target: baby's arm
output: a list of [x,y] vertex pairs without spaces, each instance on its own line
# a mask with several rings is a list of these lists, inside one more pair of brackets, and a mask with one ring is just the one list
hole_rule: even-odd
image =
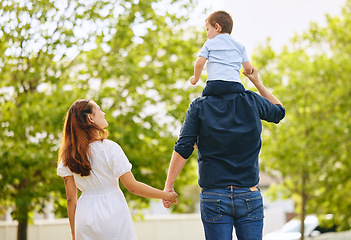
[[201,55],[197,60],[195,64],[194,71],[194,77],[193,75],[190,79],[191,84],[194,85],[199,81],[203,68],[207,60],[205,57],[201,57]]
[[247,74],[252,74],[253,72],[253,67],[251,63],[249,62],[251,61],[246,61],[248,62],[243,62],[242,65],[244,69],[244,72]]

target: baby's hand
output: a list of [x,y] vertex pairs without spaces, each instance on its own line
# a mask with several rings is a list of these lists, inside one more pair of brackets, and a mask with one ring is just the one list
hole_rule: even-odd
[[191,81],[189,82],[193,85],[197,85],[195,84],[199,81],[196,81],[195,76],[192,76],[189,80]]

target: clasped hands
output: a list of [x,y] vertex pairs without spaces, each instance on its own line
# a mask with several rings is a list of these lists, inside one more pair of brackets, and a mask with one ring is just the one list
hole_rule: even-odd
[[170,207],[172,203],[177,204],[177,200],[178,194],[174,191],[173,187],[172,189],[169,189],[165,188],[164,191],[167,192],[171,193],[173,195],[174,199],[174,201],[172,198],[172,201],[168,200],[164,200],[164,198],[162,201],[163,205],[165,208],[169,208]]

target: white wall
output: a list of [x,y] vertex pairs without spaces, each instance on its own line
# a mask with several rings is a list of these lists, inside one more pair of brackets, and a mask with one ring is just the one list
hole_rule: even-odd
[[[170,215],[153,215],[145,216],[144,221],[135,221],[135,226],[138,238],[138,240],[190,240],[205,240],[201,219],[199,214],[172,214]],[[28,240],[55,240],[70,239],[70,231],[68,219],[55,219],[51,220],[35,220],[33,224],[29,225],[28,230]],[[0,221],[0,240],[16,240],[17,226],[17,222]],[[310,240],[351,240],[351,231],[348,232],[334,233],[324,234],[318,237],[312,238]],[[278,216],[275,214],[266,213],[265,222],[265,227],[264,232],[267,233],[273,230],[269,223]],[[267,232],[267,226],[271,230]],[[233,239],[235,239],[235,233]]]
[[165,240],[163,239],[172,240],[201,240],[205,239],[204,234],[202,223],[199,214],[173,214],[171,215],[156,216],[154,215],[146,216],[144,221],[135,222],[135,226],[137,234],[138,240]]
[[[164,215],[146,215],[143,221],[135,221],[135,226],[138,238],[138,240],[162,240],[166,239],[171,240],[201,240],[205,239],[204,232],[201,220],[200,214],[166,214]],[[68,219],[53,219],[51,220],[35,220],[33,224],[28,226],[28,240],[55,240],[70,239],[70,229]],[[282,211],[265,210],[265,218],[264,233],[267,233],[277,229],[284,223]],[[16,236],[17,226],[16,222],[0,221],[0,240],[15,240]],[[233,239],[236,239],[234,232]]]
[[[173,215],[150,216],[146,216],[143,221],[135,221],[135,226],[138,238],[138,240],[162,240],[166,239],[171,240],[186,240],[190,239],[195,240],[204,240],[204,234],[202,225],[199,214],[171,214]],[[68,219],[55,219],[53,220],[35,220],[34,223],[28,226],[28,240],[55,240],[70,239],[70,229]],[[15,222],[2,221],[4,222],[0,222],[0,240],[16,240],[17,223]]]
[[351,231],[345,231],[345,232],[327,233],[320,235],[320,236],[308,238],[307,240],[350,240],[351,238]]
[[[35,220],[33,224],[28,225],[28,240],[43,240],[47,239],[54,240],[70,239],[70,231],[68,219],[55,219],[51,220]],[[17,232],[17,222],[12,222],[4,221],[0,223],[0,240],[16,240]]]

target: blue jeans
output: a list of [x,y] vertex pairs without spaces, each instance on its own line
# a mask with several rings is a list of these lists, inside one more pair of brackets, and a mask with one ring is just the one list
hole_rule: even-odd
[[233,227],[235,227],[236,233],[238,240],[262,240],[263,220],[264,215],[263,212],[263,205],[262,196],[260,191],[252,191],[248,188],[226,188],[224,189],[202,189],[200,197],[200,202],[201,216],[205,232],[206,240],[232,240]]

